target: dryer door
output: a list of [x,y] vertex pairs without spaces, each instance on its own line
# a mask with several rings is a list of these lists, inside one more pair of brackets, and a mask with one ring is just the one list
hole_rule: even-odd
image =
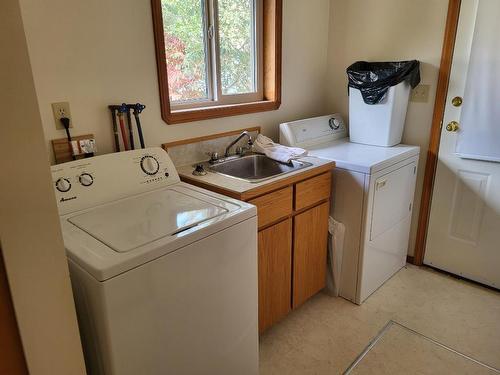
[[415,158],[406,165],[390,167],[391,171],[376,173],[370,182],[369,200],[367,210],[365,238],[362,254],[362,268],[358,285],[357,303],[361,303],[395,273],[405,265],[407,255],[416,172],[417,159]]
[[381,176],[376,179],[374,185],[374,194],[370,236],[370,240],[374,240],[381,235],[411,215],[414,191],[414,186],[416,173],[416,162],[413,162],[387,174]]

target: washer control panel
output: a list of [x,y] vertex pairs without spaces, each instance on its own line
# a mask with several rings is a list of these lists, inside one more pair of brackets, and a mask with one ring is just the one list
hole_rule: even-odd
[[176,170],[167,152],[160,148],[152,148],[115,153],[92,157],[57,165],[51,167],[55,193],[60,214],[63,215],[137,194],[173,184],[178,183],[180,180]]
[[304,147],[306,148],[318,144],[327,142],[346,137],[347,135],[347,131],[345,123],[339,114],[333,114],[331,115],[323,116],[307,119],[289,122],[280,124],[279,131],[280,131],[279,142],[285,146]]

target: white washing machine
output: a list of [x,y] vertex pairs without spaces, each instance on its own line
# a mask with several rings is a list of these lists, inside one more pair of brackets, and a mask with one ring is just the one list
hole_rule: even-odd
[[257,266],[257,223],[255,207],[181,182],[168,154],[159,147],[93,157],[54,166],[52,171],[64,239],[88,372],[92,374],[138,375],[144,374],[258,374],[258,301]]
[[341,296],[359,305],[406,263],[419,151],[419,147],[400,144],[392,147],[383,147],[351,143],[347,137],[346,127],[339,114],[318,117],[280,124],[280,144],[305,148],[309,151],[309,155],[323,158],[337,162],[332,181],[332,199],[331,216],[346,226],[339,289]]

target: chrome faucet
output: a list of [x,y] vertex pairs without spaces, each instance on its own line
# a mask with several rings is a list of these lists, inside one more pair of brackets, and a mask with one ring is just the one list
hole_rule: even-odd
[[248,143],[247,141],[248,146],[252,146],[253,145],[253,141],[251,136],[248,131],[243,131],[234,141],[230,143],[228,147],[225,150],[225,157],[227,157],[229,156],[229,152],[232,146],[233,146],[238,142],[244,137],[247,136],[248,138]]

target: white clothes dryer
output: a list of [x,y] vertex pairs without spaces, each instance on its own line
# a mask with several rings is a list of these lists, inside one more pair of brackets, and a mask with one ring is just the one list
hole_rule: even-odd
[[330,115],[280,124],[280,144],[305,148],[310,155],[334,161],[337,165],[333,172],[331,217],[345,225],[345,234],[339,290],[341,296],[355,303],[360,304],[394,274],[405,265],[407,254],[419,152],[419,147],[400,144],[392,147],[382,147],[349,142],[345,125],[339,114]]

